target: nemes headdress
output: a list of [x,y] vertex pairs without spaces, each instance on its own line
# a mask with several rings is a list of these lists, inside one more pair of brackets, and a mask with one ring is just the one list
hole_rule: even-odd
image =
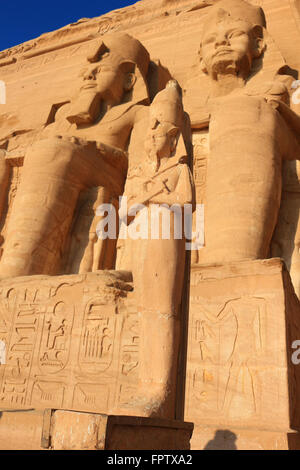
[[206,27],[212,23],[216,23],[221,16],[225,14],[235,20],[239,20],[246,21],[251,24],[266,27],[266,21],[264,13],[262,8],[255,6],[250,4],[244,0],[220,0],[211,7],[205,22]]
[[102,40],[93,46],[92,50],[90,50],[87,59],[91,63],[99,61],[101,55],[104,51],[106,49],[114,51],[125,62],[133,62],[139,69],[144,79],[145,79],[147,74],[150,58],[148,51],[145,48],[138,40],[125,33],[111,33],[103,36]]

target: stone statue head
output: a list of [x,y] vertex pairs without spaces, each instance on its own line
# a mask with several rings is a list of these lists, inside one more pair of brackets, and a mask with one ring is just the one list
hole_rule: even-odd
[[249,76],[254,59],[260,57],[264,50],[264,27],[266,26],[265,17],[262,9],[251,5],[247,2],[243,0],[219,0],[211,9],[205,22],[203,32],[200,48],[200,57],[202,70],[209,75],[212,79],[217,80],[220,75],[232,74],[245,79]]
[[88,124],[93,122],[97,118],[100,102],[104,102],[108,108],[130,101],[134,103],[140,102],[148,98],[146,79],[150,58],[148,52],[140,42],[127,34],[122,33],[106,34],[101,41],[94,44],[89,53],[87,59],[89,64],[81,73],[82,82],[80,87],[78,99],[72,115],[68,116],[68,120],[73,123],[80,124]]
[[158,167],[162,158],[170,158],[176,148],[178,138],[181,130],[183,119],[183,109],[181,91],[177,81],[171,79],[167,84],[165,89],[158,93],[154,99],[150,107],[149,129],[145,141],[145,149],[151,160],[155,161]]

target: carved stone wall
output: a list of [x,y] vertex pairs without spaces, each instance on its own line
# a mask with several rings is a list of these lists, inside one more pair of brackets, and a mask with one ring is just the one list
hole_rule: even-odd
[[297,399],[297,392],[299,377],[296,365],[292,365],[293,343],[300,335],[299,302],[294,293],[290,282],[280,260],[274,260],[246,262],[224,266],[193,267],[191,276],[189,341],[186,408],[186,419],[193,420],[200,430],[203,422],[216,429],[230,429],[238,427],[254,428],[258,430],[283,431],[299,426],[299,417]]
[[1,387],[0,398],[1,408],[61,408],[99,412],[110,412],[126,404],[135,394],[139,361],[139,322],[136,310],[126,291],[117,289],[111,286],[115,281],[114,277],[104,273],[50,278],[37,278],[30,281],[20,279],[12,288],[3,283],[1,287],[1,339],[6,345],[6,363],[1,366]]

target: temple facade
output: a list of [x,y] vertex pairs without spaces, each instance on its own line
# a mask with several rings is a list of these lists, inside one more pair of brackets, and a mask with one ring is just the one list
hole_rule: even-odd
[[237,449],[241,450],[300,449],[300,163],[300,0],[141,0],[135,4],[93,19],[85,18],[0,53],[0,449]]

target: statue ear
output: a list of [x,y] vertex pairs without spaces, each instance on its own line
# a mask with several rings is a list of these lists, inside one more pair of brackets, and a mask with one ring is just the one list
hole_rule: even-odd
[[252,30],[253,40],[253,57],[256,58],[260,57],[266,47],[264,39],[264,34],[263,29],[260,25],[256,25]]
[[170,140],[171,152],[175,152],[174,151],[176,148],[177,143],[177,139],[180,129],[179,127],[175,126],[173,128],[168,131],[168,136]]
[[123,86],[125,91],[127,92],[131,90],[134,86],[135,82],[136,84],[136,78],[137,80],[135,73],[131,72],[127,72],[125,75],[124,79],[124,83]]

